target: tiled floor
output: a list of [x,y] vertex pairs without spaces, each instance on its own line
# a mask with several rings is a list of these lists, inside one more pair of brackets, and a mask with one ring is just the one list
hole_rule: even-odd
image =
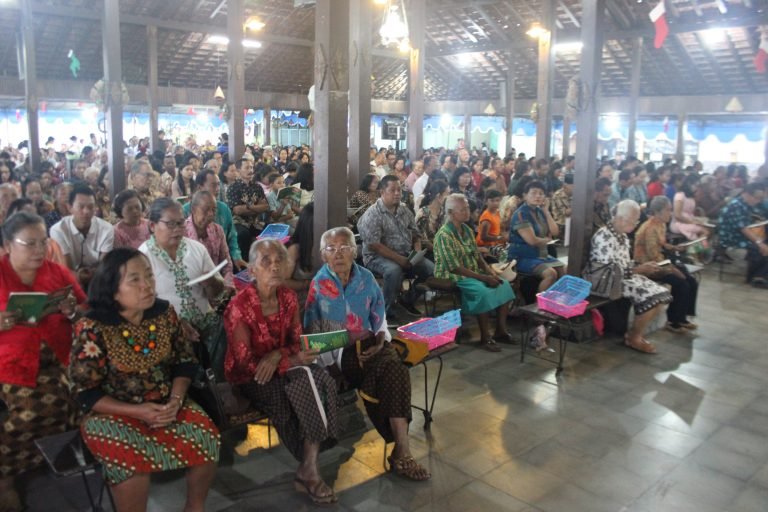
[[[385,473],[382,466],[383,444],[374,431],[357,431],[321,457],[323,471],[340,496],[337,511],[414,511],[686,512],[765,512],[768,508],[768,407],[768,292],[745,287],[734,275],[718,281],[716,272],[707,270],[704,276],[699,299],[698,336],[677,336],[660,331],[652,335],[660,354],[649,356],[630,351],[611,339],[569,346],[565,373],[556,380],[553,367],[537,362],[519,363],[519,347],[505,347],[501,354],[492,354],[465,344],[447,357],[431,433],[424,433],[421,413],[415,413],[412,429],[413,454],[434,473],[428,483],[409,482]],[[291,481],[296,464],[283,448],[252,448],[263,440],[264,429],[253,428],[247,442],[230,439],[208,503],[210,511],[312,511],[307,500],[293,491]],[[40,477],[32,484],[31,510],[77,510],[79,481],[54,483]],[[151,511],[181,510],[186,485],[180,474],[165,475],[152,485]],[[414,401],[423,400],[423,374],[420,367],[412,371]]]

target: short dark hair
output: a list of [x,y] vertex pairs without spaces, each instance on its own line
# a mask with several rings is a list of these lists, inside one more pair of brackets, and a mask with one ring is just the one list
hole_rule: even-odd
[[92,311],[98,313],[110,313],[123,310],[121,306],[114,298],[119,289],[120,282],[123,276],[121,271],[129,260],[139,257],[147,258],[144,254],[134,248],[116,248],[111,251],[102,259],[95,272],[88,288],[88,304]]
[[197,187],[201,187],[205,186],[207,180],[207,176],[212,175],[217,175],[214,171],[210,169],[206,169],[198,173],[194,180]]
[[503,197],[502,193],[495,189],[490,189],[492,190],[488,190],[485,194],[485,200],[499,198]]
[[121,192],[115,197],[114,202],[114,213],[118,218],[122,219],[122,210],[124,206],[127,201],[133,198],[138,198],[143,212],[145,206],[141,198],[137,192],[133,189],[129,189]]
[[22,197],[11,202],[8,208],[6,216],[11,216],[17,212],[22,211],[23,208],[29,205],[34,206],[34,202],[30,199],[26,197]]
[[766,190],[766,184],[762,182],[752,182],[744,186],[743,192],[748,194],[754,196],[757,192]]
[[383,177],[380,181],[378,185],[377,190],[382,191],[387,189],[389,183],[392,182],[397,181],[399,184],[399,179],[397,176],[388,174]]
[[572,173],[566,173],[563,178],[564,185],[565,184],[572,185],[574,182],[574,174]]
[[612,185],[612,183],[610,179],[603,177],[596,179],[595,186],[595,192],[599,192]]
[[283,176],[276,171],[268,175],[268,182],[270,185],[274,184],[277,179]]
[[167,197],[160,197],[151,203],[148,217],[151,222],[156,223],[160,220],[164,211],[168,209],[181,209],[182,207],[178,201]]
[[86,185],[79,184],[74,186],[69,195],[68,202],[69,206],[73,205],[77,195],[84,195],[96,198],[95,197],[95,194],[91,188]]
[[620,172],[618,176],[618,182],[630,180],[633,176],[633,172],[629,170],[624,170]]
[[2,232],[3,240],[13,240],[18,232],[27,227],[41,224],[45,227],[45,222],[43,218],[38,215],[22,211],[19,211],[7,218],[2,226]]
[[531,180],[525,185],[524,192],[527,194],[530,190],[534,189],[538,189],[546,193],[546,189],[544,185],[541,181],[537,180]]

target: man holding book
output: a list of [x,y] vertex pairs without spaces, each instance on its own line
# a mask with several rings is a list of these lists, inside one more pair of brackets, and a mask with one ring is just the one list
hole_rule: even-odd
[[60,246],[70,268],[83,288],[87,288],[94,271],[100,260],[113,249],[114,239],[114,229],[111,224],[95,216],[96,206],[95,193],[87,185],[76,185],[69,195],[70,215],[65,217],[50,228],[50,235]]
[[768,247],[765,226],[751,226],[756,223],[754,217],[758,212],[757,207],[764,201],[766,187],[764,183],[757,182],[746,185],[740,195],[732,200],[721,212],[718,224],[720,243],[723,248],[739,248],[746,249],[748,265],[747,274],[747,282],[756,287],[768,288]]

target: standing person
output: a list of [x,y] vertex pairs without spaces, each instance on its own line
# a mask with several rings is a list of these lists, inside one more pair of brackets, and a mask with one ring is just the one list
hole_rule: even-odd
[[228,340],[225,364],[225,375],[228,382],[237,385],[254,406],[266,412],[277,431],[281,442],[299,463],[294,479],[294,485],[297,491],[308,494],[314,504],[322,505],[335,503],[337,498],[332,488],[323,479],[318,467],[318,455],[321,449],[333,447],[338,437],[336,384],[327,372],[313,363],[319,354],[315,350],[302,351],[300,344],[302,328],[296,294],[282,283],[287,256],[285,247],[277,240],[259,240],[253,244],[249,258],[249,271],[253,279],[252,284],[240,291],[230,302],[225,312],[224,319]]
[[[20,212],[7,219],[2,228],[4,247],[7,254],[0,259],[0,402],[4,402],[8,412],[0,427],[0,511],[24,510],[15,488],[15,478],[41,465],[44,459],[33,443],[34,439],[61,433],[71,428],[75,414],[66,377],[66,367],[72,342],[72,322],[78,313],[76,306],[85,302],[85,294],[67,269],[45,258],[48,239],[43,219],[33,213]],[[16,312],[7,310],[9,295],[14,292],[30,292],[49,293],[71,286],[71,292],[54,313],[48,315],[33,324],[22,324]]]
[[232,211],[240,249],[241,255],[249,254],[250,245],[263,227],[262,215],[269,210],[269,204],[261,186],[254,179],[254,169],[253,162],[247,159],[239,159],[236,164],[238,175],[237,179],[229,185],[227,193],[227,203]]
[[80,430],[86,445],[103,466],[105,476],[119,511],[144,512],[147,506],[151,473],[187,468],[187,496],[184,511],[203,512],[207,494],[215,475],[220,446],[219,431],[200,406],[187,397],[187,390],[198,368],[191,341],[184,333],[174,307],[156,296],[152,268],[146,257],[135,249],[122,248],[111,252],[98,267],[89,290],[89,313],[76,324],[69,371],[77,393],[77,400],[85,413]]
[[69,201],[71,215],[64,218],[50,228],[50,236],[59,244],[67,261],[67,266],[73,271],[82,287],[86,288],[99,261],[109,252],[113,249],[114,239],[114,227],[107,222],[95,216],[95,193],[86,185],[77,185],[70,194]]

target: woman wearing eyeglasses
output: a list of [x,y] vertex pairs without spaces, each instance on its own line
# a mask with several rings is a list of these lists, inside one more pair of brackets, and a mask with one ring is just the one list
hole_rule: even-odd
[[409,449],[408,427],[411,420],[411,386],[409,372],[394,349],[388,342],[391,338],[387,326],[383,293],[371,272],[355,263],[357,249],[352,231],[347,228],[335,228],[323,233],[320,242],[322,259],[325,263],[317,273],[311,284],[305,308],[304,325],[306,332],[318,333],[346,329],[356,345],[335,352],[325,363],[338,366],[347,382],[359,390],[369,417],[379,433],[386,441],[395,443],[392,455],[388,458],[392,471],[406,478],[419,481],[430,479],[430,472],[415,460]]
[[[48,240],[44,221],[40,216],[21,211],[8,218],[2,227],[5,254],[0,261],[0,400],[8,410],[8,416],[0,426],[0,498],[0,510],[19,510],[24,509],[14,488],[14,477],[30,470],[42,463],[42,456],[33,443],[34,439],[67,431],[72,422],[74,410],[70,407],[70,394],[65,374],[72,341],[72,321],[75,317],[77,305],[85,302],[85,295],[68,269],[46,259]],[[63,290],[63,298],[50,313],[39,318],[24,317],[9,302],[11,293],[50,293]]]
[[[150,205],[149,216],[151,237],[138,248],[149,258],[156,281],[156,289],[158,297],[171,303],[181,319],[185,333],[194,340],[203,340],[211,353],[211,358],[223,357],[223,344],[218,343],[223,335],[220,319],[215,313],[211,303],[221,296],[224,289],[223,277],[218,273],[198,284],[189,285],[190,281],[206,274],[213,270],[215,266],[207,250],[203,244],[185,237],[185,222],[181,204],[169,198],[158,198]],[[220,345],[221,351],[215,352]]]

